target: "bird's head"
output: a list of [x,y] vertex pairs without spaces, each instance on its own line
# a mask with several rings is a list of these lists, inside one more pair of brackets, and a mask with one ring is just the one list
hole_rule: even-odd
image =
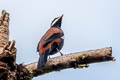
[[58,17],[53,20],[51,24],[51,27],[54,27],[61,28],[62,19],[63,15],[62,15]]

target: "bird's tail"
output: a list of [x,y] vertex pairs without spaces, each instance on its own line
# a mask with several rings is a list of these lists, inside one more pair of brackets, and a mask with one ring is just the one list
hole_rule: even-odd
[[44,53],[40,55],[37,67],[38,71],[42,66],[44,66],[47,61],[47,57],[48,57],[47,53]]

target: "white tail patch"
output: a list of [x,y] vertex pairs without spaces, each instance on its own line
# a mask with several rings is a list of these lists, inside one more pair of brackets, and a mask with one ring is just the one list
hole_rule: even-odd
[[63,39],[64,39],[64,36],[60,37]]

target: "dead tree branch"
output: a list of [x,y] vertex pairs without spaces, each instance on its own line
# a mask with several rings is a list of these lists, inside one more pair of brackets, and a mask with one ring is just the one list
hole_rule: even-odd
[[43,75],[43,74],[55,71],[58,71],[69,68],[77,68],[88,67],[88,65],[86,64],[101,62],[107,61],[111,61],[112,60],[113,62],[114,58],[112,56],[112,49],[111,47],[107,47],[107,48],[98,49],[96,50],[92,50],[81,52],[74,53],[68,54],[61,56],[56,57],[48,60],[45,66],[38,71],[36,70],[37,68],[37,62],[32,63],[25,66],[29,71],[33,71],[33,76]]

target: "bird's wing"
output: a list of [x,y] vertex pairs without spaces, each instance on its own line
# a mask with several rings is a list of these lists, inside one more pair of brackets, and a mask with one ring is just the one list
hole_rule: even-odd
[[61,37],[60,33],[55,33],[48,38],[43,41],[43,46],[45,46],[52,41],[56,39]]

